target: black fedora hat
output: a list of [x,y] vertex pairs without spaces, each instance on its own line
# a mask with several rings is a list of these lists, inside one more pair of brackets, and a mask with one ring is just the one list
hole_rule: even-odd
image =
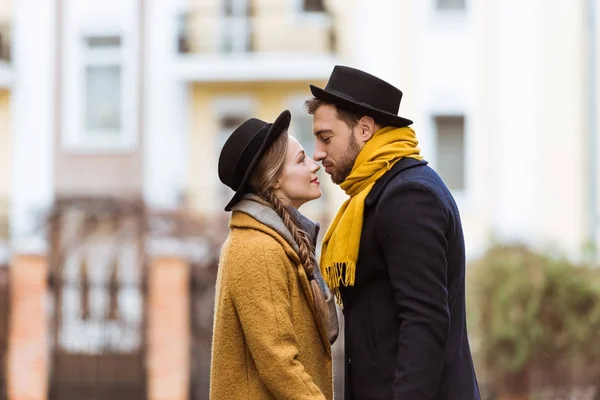
[[283,131],[287,130],[290,124],[291,116],[289,111],[285,109],[272,124],[256,118],[249,119],[240,125],[230,136],[225,143],[219,156],[218,171],[220,181],[233,190],[235,194],[226,206],[224,211],[230,211],[232,206],[239,202],[247,191],[247,185],[254,169],[266,151]]
[[383,80],[365,72],[351,67],[336,65],[324,89],[310,84],[310,89],[314,97],[337,106],[352,113],[370,116],[388,126],[403,127],[413,124],[411,120],[398,116],[399,109],[402,96],[402,91]]

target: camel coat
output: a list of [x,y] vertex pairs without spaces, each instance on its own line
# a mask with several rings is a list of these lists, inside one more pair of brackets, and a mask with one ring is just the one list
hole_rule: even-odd
[[210,399],[215,400],[260,400],[265,399],[332,400],[333,394],[331,349],[326,328],[316,322],[312,294],[308,280],[297,254],[281,234],[270,226],[241,211],[234,211],[229,225],[231,230],[222,250],[217,280],[211,366]]

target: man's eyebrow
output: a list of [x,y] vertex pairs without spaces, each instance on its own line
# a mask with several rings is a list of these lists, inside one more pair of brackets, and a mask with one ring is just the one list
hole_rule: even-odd
[[332,133],[333,132],[329,129],[321,129],[323,130],[319,130],[315,132],[314,131],[314,136],[318,136],[317,137],[322,134],[328,133]]

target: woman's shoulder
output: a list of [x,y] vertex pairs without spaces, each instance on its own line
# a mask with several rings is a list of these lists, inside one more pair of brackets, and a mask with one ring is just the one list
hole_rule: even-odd
[[222,251],[227,254],[229,259],[234,259],[239,262],[244,264],[251,260],[262,260],[276,257],[279,258],[287,258],[286,253],[282,243],[272,235],[261,230],[251,229],[245,229],[233,228],[230,233],[226,244]]
[[225,283],[227,282],[228,291],[233,293],[241,291],[245,293],[247,287],[251,286],[248,280],[256,280],[263,282],[274,279],[278,281],[287,282],[294,270],[293,264],[280,243],[272,237],[262,232],[248,229],[234,229],[230,234],[223,248],[219,267]]
[[233,229],[230,234],[230,245],[234,248],[238,250],[254,253],[255,252],[263,252],[264,250],[273,251],[279,251],[284,252],[282,244],[273,235],[261,230],[249,229]]

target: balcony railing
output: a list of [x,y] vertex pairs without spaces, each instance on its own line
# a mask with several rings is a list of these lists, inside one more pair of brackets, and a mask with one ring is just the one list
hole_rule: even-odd
[[279,53],[318,54],[328,55],[336,53],[336,43],[335,26],[333,16],[326,12],[296,13],[270,12],[242,15],[220,15],[214,12],[204,12],[200,10],[186,12],[180,16],[178,38],[178,50],[180,54],[195,54],[202,55],[264,53],[275,54]]

